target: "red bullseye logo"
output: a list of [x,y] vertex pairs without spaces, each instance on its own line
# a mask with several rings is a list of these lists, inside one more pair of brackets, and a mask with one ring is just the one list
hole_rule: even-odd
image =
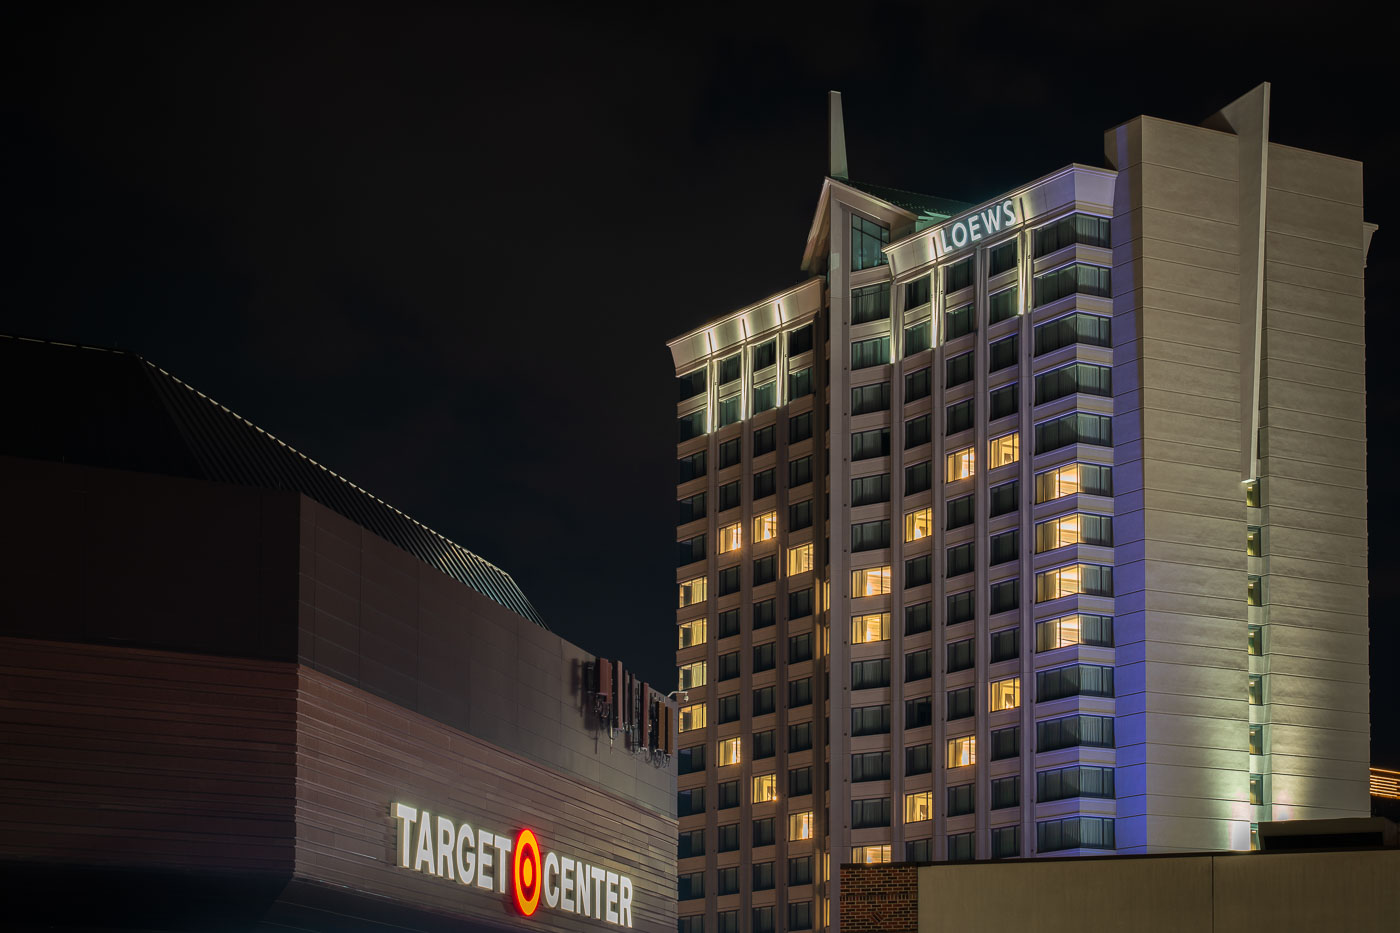
[[514,842],[513,869],[513,886],[515,903],[523,915],[530,916],[537,911],[543,886],[543,870],[541,854],[536,838],[530,829],[522,829]]

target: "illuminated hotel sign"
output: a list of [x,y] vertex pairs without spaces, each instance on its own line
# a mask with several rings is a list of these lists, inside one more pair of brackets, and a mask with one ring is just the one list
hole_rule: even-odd
[[945,255],[996,234],[1018,223],[1013,199],[1006,199],[1000,204],[964,217],[937,230],[939,245],[939,255]]
[[391,809],[398,822],[398,864],[402,868],[431,875],[466,886],[512,894],[517,908],[523,916],[532,916],[541,905],[627,928],[633,927],[633,886],[631,878],[569,856],[543,851],[531,829],[522,829],[513,837],[478,828],[396,802]]

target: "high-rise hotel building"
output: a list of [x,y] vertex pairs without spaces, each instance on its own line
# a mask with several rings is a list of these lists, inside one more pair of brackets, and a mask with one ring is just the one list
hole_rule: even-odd
[[677,460],[679,747],[680,933],[840,928],[839,863],[1250,849],[1252,824],[1268,820],[1366,815],[1369,754],[1363,272],[1372,226],[1363,222],[1361,164],[1269,142],[1267,84],[1195,127],[1141,116],[1105,133],[1106,168],[1071,165],[975,205],[858,183],[847,175],[838,97],[833,97],[832,160],[805,248],[804,282],[670,341],[679,386]]

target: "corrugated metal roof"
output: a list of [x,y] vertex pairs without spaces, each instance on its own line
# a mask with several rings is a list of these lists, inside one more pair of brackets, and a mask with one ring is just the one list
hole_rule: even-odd
[[[0,449],[15,455],[185,476],[232,484],[298,492],[345,517],[541,627],[548,628],[510,574],[364,490],[140,356],[122,351],[0,336],[0,388],[10,399],[34,399],[17,405],[28,411],[0,434]],[[52,391],[34,391],[52,379]]]

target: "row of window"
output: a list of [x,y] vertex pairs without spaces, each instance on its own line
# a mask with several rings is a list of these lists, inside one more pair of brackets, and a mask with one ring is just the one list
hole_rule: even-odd
[[[707,390],[707,368],[701,368],[677,377],[678,401],[684,401],[702,394]],[[738,380],[742,374],[742,355],[737,352],[715,362],[716,385],[722,386]],[[814,325],[808,324],[786,333],[789,358],[810,351],[814,344]],[[751,347],[753,370],[757,372],[774,365],[777,359],[777,339],[775,338]]]
[[[1037,572],[1035,578],[1037,603],[1074,595],[1113,596],[1113,567],[1103,565],[1076,563]],[[855,598],[890,594],[891,585],[891,566],[886,565],[852,570],[851,596]],[[1019,577],[989,584],[991,614],[1019,607]],[[950,625],[973,619],[975,606],[973,592],[966,591],[947,595],[946,623]],[[931,555],[912,557],[904,562],[904,587],[909,589],[932,582]]]
[[[813,928],[813,910],[811,901],[789,902],[787,909],[787,930],[809,930]],[[775,933],[774,906],[752,907],[749,933]],[[740,933],[739,910],[718,911],[715,933]],[[677,933],[706,933],[703,915],[678,917]]]
[[[695,411],[679,417],[677,421],[677,442],[683,442],[708,433],[709,407],[701,407]],[[717,404],[715,430],[743,420],[742,394],[737,393],[720,399]],[[773,380],[753,387],[751,416],[777,408],[777,381]],[[811,395],[813,391],[812,368],[808,367],[788,374],[788,401]]]
[[[1035,357],[1074,344],[1111,348],[1111,319],[1106,316],[1076,311],[1035,326],[1033,332]],[[890,335],[880,335],[851,341],[851,366],[852,371],[893,363]],[[968,304],[945,312],[944,319],[945,340],[951,341],[975,332],[975,306]],[[989,345],[989,373],[1015,365],[1019,359],[1019,335],[1014,333]],[[945,359],[945,387],[950,388],[971,380],[974,374],[975,349]],[[1073,292],[1057,292],[1067,274],[1074,283],[1090,274],[1078,270],[1097,270],[1102,273],[1106,289],[1109,270],[1077,265],[1047,274],[1061,277],[1053,282],[1036,279],[1037,294],[1062,297]],[[931,323],[927,321],[905,327],[904,354],[906,358],[930,348],[932,341]],[[1016,310],[1016,288],[990,296],[989,322],[994,324],[1013,316]],[[1075,288],[1071,291],[1098,293],[1084,288]],[[905,395],[909,401],[919,396]]]
[[[790,887],[813,883],[813,855],[790,857],[787,861],[787,882]],[[774,886],[774,861],[754,863],[751,870],[751,891],[773,890]],[[680,874],[680,900],[697,899],[704,896],[704,871]],[[720,896],[739,893],[739,867],[717,868],[716,877],[716,893]]]
[[[1074,444],[1112,447],[1112,418],[1108,415],[1085,412],[1072,412],[1035,424],[1035,454],[1041,454]],[[851,461],[859,461],[890,456],[890,427],[879,427],[851,433]],[[953,482],[973,476],[975,472],[975,448],[968,447],[947,453],[946,482]],[[929,443],[931,439],[931,415],[925,414],[904,422],[904,449],[908,450]],[[1019,455],[1019,436],[1014,432],[995,438],[991,463],[993,468],[1016,462]],[[971,428],[971,404],[970,400],[950,406],[946,422],[949,435]]]

